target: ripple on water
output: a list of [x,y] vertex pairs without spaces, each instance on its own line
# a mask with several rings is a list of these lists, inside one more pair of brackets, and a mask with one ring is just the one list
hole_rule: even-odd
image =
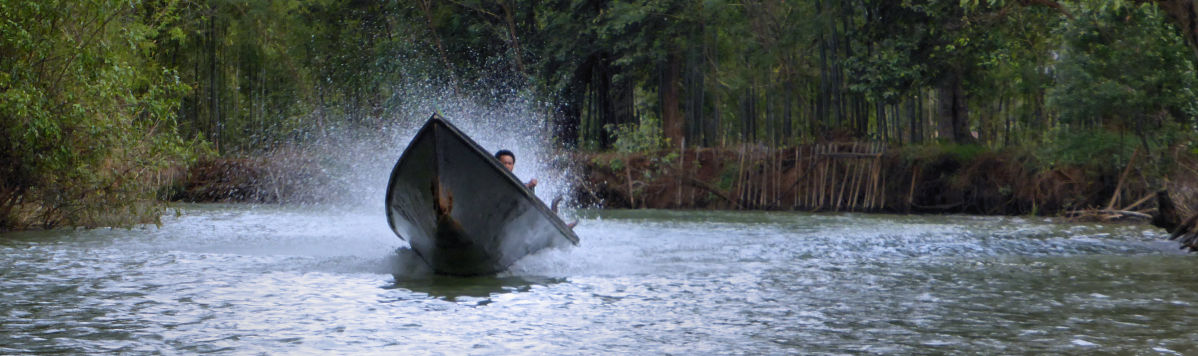
[[69,353],[426,353],[469,354],[522,353],[684,353],[1076,353],[1089,351],[1195,353],[1198,342],[1189,329],[1198,319],[1198,276],[1192,273],[1197,260],[1174,251],[1173,245],[1141,227],[1056,224],[1028,218],[923,217],[846,214],[822,215],[786,213],[617,211],[580,212],[580,247],[545,250],[517,262],[510,271],[495,276],[466,278],[436,276],[390,232],[380,214],[316,208],[194,206],[159,229],[38,232],[0,235],[0,353],[58,352]]

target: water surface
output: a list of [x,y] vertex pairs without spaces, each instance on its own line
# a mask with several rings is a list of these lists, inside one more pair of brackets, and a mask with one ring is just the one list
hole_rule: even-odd
[[388,229],[381,212],[347,212],[337,208],[228,205],[184,205],[160,227],[0,234],[0,353],[62,352],[71,353],[286,353],[603,354],[957,353],[1122,352],[1152,354],[1198,354],[1198,256],[1185,255],[1155,227],[1064,224],[1029,218],[741,212],[580,211],[580,247],[544,251],[520,261],[509,271],[493,277],[462,278],[434,276]]

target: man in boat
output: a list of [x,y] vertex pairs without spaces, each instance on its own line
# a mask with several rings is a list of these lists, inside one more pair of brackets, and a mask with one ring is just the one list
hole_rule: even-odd
[[[515,156],[513,152],[505,149],[501,149],[494,154],[495,158],[498,159],[503,166],[510,171],[514,171],[515,160]],[[525,184],[528,189],[533,190],[537,184],[537,179],[534,178]],[[553,201],[551,209],[554,213],[557,213],[557,206],[561,199],[560,197]],[[577,225],[578,221],[576,220],[567,224],[567,227],[572,228]]]
[[[502,165],[510,171],[514,171],[515,159],[514,153],[509,150],[503,149],[495,153],[495,158],[499,160]],[[524,184],[528,189],[533,190],[537,184],[538,180],[534,178]]]

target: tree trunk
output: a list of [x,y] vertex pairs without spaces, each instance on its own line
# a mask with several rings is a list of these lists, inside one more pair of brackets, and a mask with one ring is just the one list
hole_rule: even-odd
[[683,143],[683,119],[682,114],[679,109],[679,93],[678,88],[680,76],[679,74],[681,65],[680,60],[680,55],[675,51],[667,56],[668,58],[661,73],[659,83],[659,90],[662,108],[662,126],[665,137],[669,139],[671,143],[676,145]]
[[517,72],[521,75],[526,75],[527,73],[522,58],[522,52],[519,40],[516,31],[516,22],[513,15],[512,4],[508,1],[501,1],[500,6],[503,11],[505,24],[506,24],[513,53],[513,56]]
[[938,117],[938,132],[941,139],[962,144],[974,143],[974,137],[969,133],[968,120],[968,114],[966,96],[962,87],[959,73],[950,72],[938,85],[937,89],[938,93],[937,111]]
[[432,4],[432,0],[421,0],[418,3],[425,18],[425,21],[430,34],[433,38],[435,46],[446,71],[453,83],[454,90],[458,92],[457,85],[458,85],[452,62],[451,62],[433,22]]
[[220,111],[219,102],[218,72],[217,35],[215,21],[216,16],[214,14],[209,20],[209,31],[208,35],[209,43],[209,71],[208,75],[209,83],[209,97],[208,137],[213,144],[214,150],[219,154],[221,151],[221,138],[219,134]]
[[702,67],[702,51],[700,47],[706,44],[702,44],[698,46],[691,46],[687,53],[684,68],[684,101],[683,124],[686,141],[692,146],[702,146],[706,140],[703,135],[704,129],[704,118],[703,120],[705,93]]
[[557,108],[553,114],[553,131],[556,138],[564,147],[571,148],[577,147],[579,140],[579,128],[581,124],[581,118],[585,95],[586,83],[580,79],[587,77],[582,77],[576,74],[573,81],[570,84],[562,93],[562,99],[557,104]]

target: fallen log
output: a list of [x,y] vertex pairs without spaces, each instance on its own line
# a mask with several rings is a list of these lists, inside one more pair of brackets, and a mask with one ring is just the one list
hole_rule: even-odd
[[1076,221],[1094,221],[1098,222],[1135,221],[1146,222],[1151,220],[1153,216],[1144,212],[1127,210],[1105,209],[1089,209],[1070,212],[1066,216]]
[[732,204],[738,209],[744,210],[744,207],[738,201],[716,187],[712,185],[694,178],[692,177],[684,177],[685,182],[694,187],[700,188],[712,193],[719,197],[720,197]]

